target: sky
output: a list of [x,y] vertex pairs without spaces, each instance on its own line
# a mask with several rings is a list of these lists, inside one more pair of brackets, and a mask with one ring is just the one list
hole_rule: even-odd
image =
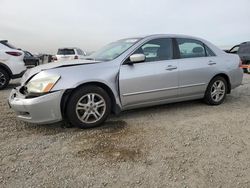
[[229,47],[245,41],[250,41],[250,15],[249,10],[250,4],[250,0],[165,0],[0,0],[0,39],[7,39],[11,43],[20,48],[31,51],[33,53],[56,53],[57,49],[63,47],[79,47],[88,52],[96,50],[106,44],[122,38],[153,34],[185,34],[200,37],[208,40],[218,46],[225,47]]

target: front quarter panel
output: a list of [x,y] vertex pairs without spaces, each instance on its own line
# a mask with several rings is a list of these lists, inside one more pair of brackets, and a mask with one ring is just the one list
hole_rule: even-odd
[[116,102],[120,107],[120,101],[118,93],[118,80],[119,64],[112,62],[103,62],[101,63],[97,63],[88,65],[84,65],[68,67],[46,70],[47,74],[56,74],[61,76],[60,80],[58,82],[51,91],[64,90],[77,88],[80,85],[92,82],[98,82],[104,84],[109,87],[112,91],[115,97],[116,101]]

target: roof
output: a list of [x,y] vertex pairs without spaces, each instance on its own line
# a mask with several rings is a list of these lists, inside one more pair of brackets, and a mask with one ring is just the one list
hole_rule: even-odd
[[[181,38],[197,38],[199,37],[189,36],[191,35],[177,34],[153,34],[149,35],[140,36],[137,38],[141,38],[156,37],[169,37],[178,38],[176,37]],[[133,37],[136,38],[138,37]]]
[[241,45],[246,45],[244,44],[250,45],[250,41],[247,41],[240,44]]
[[62,48],[58,48],[59,50],[66,49],[81,49],[77,47],[64,47]]

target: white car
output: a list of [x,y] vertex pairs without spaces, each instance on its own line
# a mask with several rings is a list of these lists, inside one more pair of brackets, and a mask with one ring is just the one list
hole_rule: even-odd
[[55,61],[63,61],[67,60],[82,59],[86,56],[86,53],[79,48],[60,48],[60,50],[59,48],[56,56]]
[[26,68],[25,64],[23,60],[24,56],[24,52],[20,50],[19,50],[10,44],[9,44],[7,40],[0,40],[0,90],[6,88],[9,83],[9,82],[11,79],[15,79],[21,77],[26,70]]

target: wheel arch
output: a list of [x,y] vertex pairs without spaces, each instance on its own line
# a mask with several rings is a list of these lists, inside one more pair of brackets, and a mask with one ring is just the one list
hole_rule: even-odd
[[0,62],[0,68],[1,68],[7,72],[9,75],[11,79],[13,74],[12,73],[12,72],[8,66]]
[[64,93],[62,97],[61,104],[61,112],[63,117],[66,117],[66,113],[65,112],[68,101],[73,92],[82,87],[87,86],[96,86],[101,88],[105,90],[109,96],[111,100],[111,104],[112,108],[111,109],[113,113],[118,114],[121,110],[120,106],[117,104],[115,96],[111,88],[105,84],[101,82],[93,81],[91,82],[83,83],[76,87],[71,89],[67,89]]

